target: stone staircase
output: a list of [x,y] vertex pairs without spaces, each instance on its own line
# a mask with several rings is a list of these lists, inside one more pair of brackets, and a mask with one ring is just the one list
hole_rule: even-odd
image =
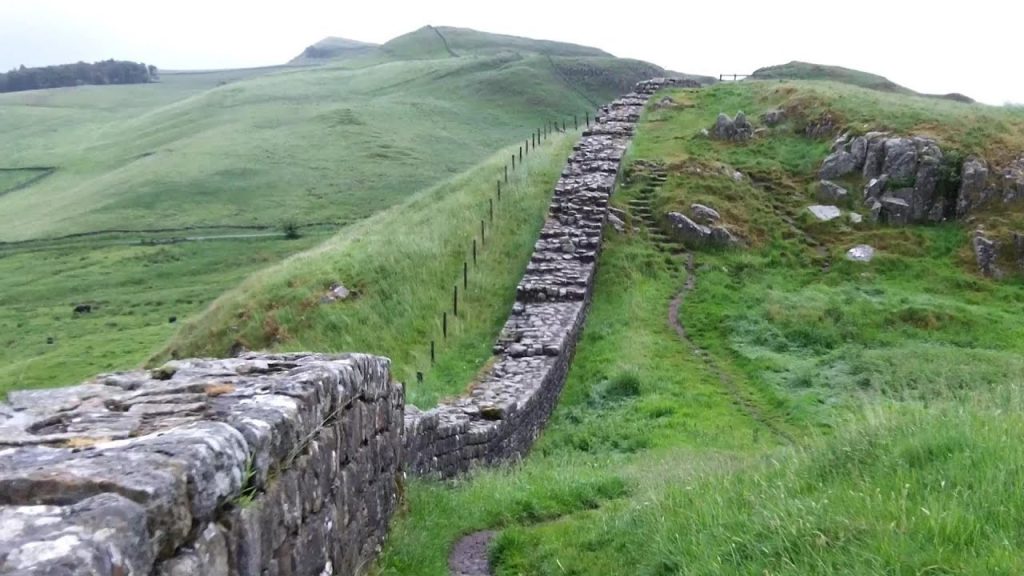
[[668,177],[664,167],[655,164],[645,163],[641,165],[650,170],[649,174],[645,174],[643,186],[637,196],[628,201],[628,211],[632,217],[634,228],[644,230],[649,240],[656,246],[659,251],[675,256],[686,254],[685,247],[662,230],[654,212],[654,202],[658,189],[667,181]]

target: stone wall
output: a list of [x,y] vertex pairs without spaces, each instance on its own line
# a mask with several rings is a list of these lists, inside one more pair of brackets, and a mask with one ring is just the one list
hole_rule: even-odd
[[174,361],[156,370],[104,375],[78,386],[51,390],[12,392],[0,409],[0,574],[35,575],[167,576],[210,575],[310,576],[363,573],[383,539],[399,498],[404,470],[443,477],[526,454],[543,428],[560,395],[588,310],[609,198],[638,119],[650,95],[666,85],[697,85],[691,81],[657,80],[637,84],[636,91],[604,107],[578,143],[554,191],[549,215],[517,292],[516,304],[494,347],[495,360],[467,396],[425,412],[404,404],[403,387],[391,381],[389,360],[365,355],[249,354],[234,359]]
[[622,160],[644,107],[651,95],[667,85],[699,86],[696,82],[660,79],[638,83],[634,92],[602,108],[595,124],[584,132],[557,184],[547,219],[526,272],[517,289],[517,300],[495,346],[495,360],[468,395],[424,412],[407,405],[405,420],[407,470],[418,474],[450,477],[479,464],[490,464],[524,455],[536,440],[554,407],[563,386],[588,311],[609,197],[615,185]]
[[401,471],[403,390],[390,379],[389,360],[363,355],[248,355],[237,359],[174,362],[159,370],[102,376],[80,386],[55,390],[12,392],[7,405],[0,405],[0,574],[67,575],[286,575],[357,574],[372,558],[396,506]]

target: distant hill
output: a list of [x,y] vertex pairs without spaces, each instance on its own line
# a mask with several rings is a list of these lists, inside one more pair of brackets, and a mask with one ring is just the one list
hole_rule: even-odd
[[793,61],[786,64],[767,67],[756,70],[750,77],[757,79],[821,80],[839,82],[879,91],[907,95],[918,95],[969,103],[973,104],[974,100],[962,94],[954,93],[943,95],[922,94],[895,83],[882,76],[857,70],[841,67]]
[[483,32],[464,28],[426,26],[415,31],[390,40],[381,47],[386,53],[404,58],[432,58],[442,56],[458,56],[470,54],[492,53],[504,51],[518,51],[563,56],[608,57],[612,55],[599,49],[567,43]]
[[299,55],[288,63],[294,65],[309,64],[317,64],[332,59],[363,55],[371,53],[380,45],[338,37],[327,37],[309,46]]

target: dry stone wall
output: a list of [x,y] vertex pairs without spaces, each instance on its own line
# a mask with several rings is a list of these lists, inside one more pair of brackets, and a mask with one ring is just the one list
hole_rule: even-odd
[[557,402],[588,310],[608,205],[624,155],[648,98],[664,86],[694,82],[659,79],[638,84],[634,92],[604,107],[576,146],[554,191],[548,217],[518,290],[516,304],[494,347],[495,361],[467,396],[425,412],[404,404],[404,388],[391,380],[389,360],[366,355],[248,354],[232,359],[174,361],[156,370],[103,375],[81,385],[53,390],[12,392],[0,408],[0,575],[186,576],[195,575],[325,576],[363,574],[384,537],[398,501],[403,471],[449,477],[475,466],[520,457],[532,446]]
[[11,392],[8,403],[0,406],[0,574],[37,575],[286,575],[355,574],[372,559],[395,509],[402,458],[403,387],[391,381],[389,360],[363,355],[249,355],[236,359],[174,362],[156,371],[106,375],[79,386],[56,390]]
[[669,85],[700,86],[690,80],[658,79],[639,83],[634,92],[603,107],[594,124],[583,133],[557,183],[547,219],[524,277],[518,286],[516,304],[494,348],[495,362],[466,396],[424,412],[407,405],[405,419],[407,469],[416,474],[450,477],[476,466],[521,457],[530,449],[553,410],[566,378],[578,338],[587,315],[609,199],[615,185],[622,160],[644,107],[652,94]]

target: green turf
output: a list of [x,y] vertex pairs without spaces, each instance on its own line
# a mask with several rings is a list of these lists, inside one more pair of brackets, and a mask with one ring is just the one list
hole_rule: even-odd
[[[196,323],[217,336],[173,345],[173,349],[223,356],[238,339],[254,347],[366,350],[394,354],[401,379],[412,381],[416,370],[428,372],[422,403],[462,389],[482,363],[507,309],[569,142],[551,143],[512,178],[526,193],[497,207],[496,247],[485,247],[487,283],[471,286],[466,305],[474,317],[453,322],[453,338],[438,347],[438,366],[427,371],[429,340],[438,336],[441,294],[457,282],[468,241],[503,166],[537,127],[581,113],[618,92],[620,86],[649,76],[656,67],[574,47],[555,50],[556,57],[586,63],[592,73],[585,82],[564,76],[546,53],[554,44],[457,30],[460,57],[433,59],[380,53],[315,67],[278,67],[228,71],[164,72],[158,84],[46,90],[0,96],[0,154],[4,159],[0,176],[0,275],[5,286],[19,288],[0,295],[0,316],[12,331],[3,358],[8,367],[0,377],[1,388],[67,385],[101,370],[131,368],[162,350],[176,329],[166,319],[175,314],[183,323],[252,273],[328,239],[328,232],[342,232],[313,255],[296,256],[302,275],[287,279],[304,293],[245,284],[265,309],[246,306],[252,318],[275,318],[260,326],[232,319],[214,327],[206,315]],[[157,251],[138,242],[231,235],[275,235],[295,224],[307,239],[241,238],[162,248],[176,254],[173,265],[122,255]],[[336,280],[365,287],[358,301],[318,316],[307,309]],[[153,303],[145,320],[93,320],[139,307],[137,303]],[[104,302],[100,313],[72,320],[69,311],[76,301]],[[439,281],[427,292],[403,283],[412,266],[419,278]],[[412,199],[412,205],[380,220],[385,230],[361,222]],[[55,166],[54,173],[33,182],[26,167]],[[419,310],[394,299],[405,291],[414,291]],[[72,282],[55,277],[81,258]],[[400,230],[409,242],[385,249]],[[348,245],[342,257],[326,258],[337,245]],[[354,306],[362,311],[350,318],[345,311]],[[279,271],[256,278],[282,278]],[[344,260],[346,269],[327,268]]]
[[[496,187],[512,149],[506,149],[470,171],[412,197],[407,202],[345,229],[331,240],[249,279],[245,284],[221,297],[209,310],[185,326],[158,358],[223,354],[237,342],[253,349],[268,347],[281,350],[360,351],[391,357],[396,378],[408,383],[407,401],[428,408],[441,397],[461,393],[491,355],[491,346],[512,307],[517,283],[526,267],[554,187],[576,135],[552,137],[517,165],[498,202]],[[317,303],[335,281],[355,291],[352,300],[325,306]],[[460,313],[456,319],[451,301],[456,285],[460,291]],[[442,325],[445,310],[449,315],[449,338],[443,340]],[[437,364],[430,366],[430,340],[436,341]],[[473,239],[478,241],[478,265],[472,265]],[[468,264],[468,290],[463,285],[463,266]],[[424,384],[416,384],[415,372],[425,372]],[[480,241],[480,224],[484,220],[485,238]],[[496,214],[491,222],[490,203]]]
[[[628,158],[665,161],[670,179],[657,193],[657,210],[680,209],[699,199],[721,209],[727,223],[748,240],[748,249],[696,253],[697,285],[681,309],[688,333],[733,385],[729,386],[667,328],[668,301],[684,282],[679,261],[670,265],[643,232],[607,238],[589,319],[559,407],[535,450],[520,466],[476,473],[443,486],[416,480],[378,567],[378,574],[444,575],[447,556],[458,536],[483,528],[501,531],[490,551],[497,575],[628,574],[1012,574],[1021,572],[1024,510],[1017,495],[1024,480],[1024,456],[1014,431],[1021,426],[1024,332],[1017,323],[1024,287],[1017,278],[1000,283],[979,278],[965,255],[969,231],[955,225],[899,229],[812,223],[799,215],[812,200],[806,188],[828,147],[797,134],[792,123],[749,144],[713,143],[696,136],[720,111],[757,113],[787,103],[806,101],[852,118],[874,116],[871,124],[915,129],[930,113],[949,147],[970,148],[978,126],[996,118],[1007,149],[1018,144],[1019,122],[1003,110],[881,94],[829,83],[751,83],[670,93],[679,106],[648,113]],[[843,261],[846,248],[864,241],[880,249],[875,261],[867,265]],[[635,176],[612,200],[624,208],[645,184]],[[826,255],[804,244],[806,234],[824,243],[831,266],[823,272]],[[730,178],[733,167],[755,178],[759,187]],[[618,488],[594,493],[596,485]]]
[[[161,246],[79,244],[0,256],[0,380],[0,395],[12,389],[48,387],[73,384],[102,372],[137,367],[177,330],[177,325],[168,322],[172,315],[182,320],[202,310],[206,304],[256,270],[272,264],[288,254],[324,239],[323,234],[294,241],[277,239],[231,240],[186,243]],[[90,304],[92,313],[74,314],[75,305]]]

